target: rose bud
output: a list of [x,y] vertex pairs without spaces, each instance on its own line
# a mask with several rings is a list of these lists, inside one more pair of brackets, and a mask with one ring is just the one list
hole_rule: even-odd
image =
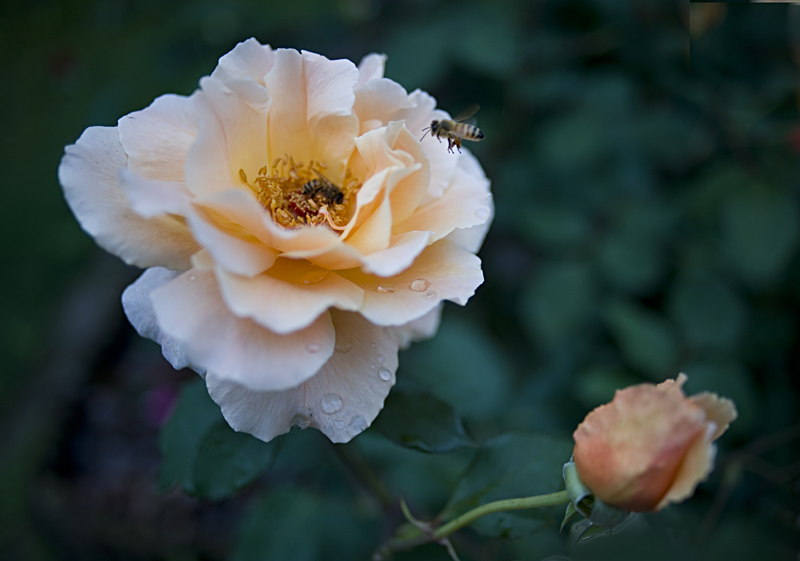
[[658,511],[670,503],[680,502],[691,496],[699,483],[707,478],[713,468],[716,447],[713,443],[737,416],[734,402],[707,392],[688,397],[683,392],[682,387],[688,378],[681,373],[676,380],[668,380],[658,385],[642,384],[617,391],[612,401],[590,412],[574,433],[574,465],[580,480],[598,500],[608,505],[635,512]]

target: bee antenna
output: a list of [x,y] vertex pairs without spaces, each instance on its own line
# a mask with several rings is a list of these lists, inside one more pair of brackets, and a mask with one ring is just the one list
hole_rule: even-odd
[[425,131],[421,138],[420,139],[421,142],[428,133],[430,129],[430,127],[427,127],[421,130]]

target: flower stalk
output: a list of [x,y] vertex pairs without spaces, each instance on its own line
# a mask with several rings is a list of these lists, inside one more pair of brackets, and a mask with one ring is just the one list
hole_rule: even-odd
[[485,515],[505,511],[537,508],[560,505],[570,502],[567,491],[560,491],[554,493],[518,498],[500,500],[481,505],[462,514],[437,528],[427,531],[416,524],[403,525],[389,541],[372,556],[373,561],[382,561],[390,558],[394,552],[410,549],[430,542],[440,542],[456,531],[472,523]]

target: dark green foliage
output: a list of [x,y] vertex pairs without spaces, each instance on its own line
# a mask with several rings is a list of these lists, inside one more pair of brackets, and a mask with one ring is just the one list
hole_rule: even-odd
[[171,418],[162,431],[160,439],[160,445],[163,456],[160,478],[162,489],[177,483],[188,493],[198,497],[213,500],[220,500],[231,496],[266,471],[274,460],[280,441],[276,440],[267,444],[248,434],[234,432],[223,419],[218,407],[209,397],[203,381],[199,380],[184,387]]
[[383,411],[374,424],[374,427],[392,441],[406,447],[428,453],[444,453],[472,446],[472,442],[465,432],[461,420],[449,405],[426,393],[395,389],[385,403]]
[[[45,0],[31,3],[7,2],[0,10],[0,51],[7,77],[0,95],[0,168],[4,173],[0,202],[3,253],[0,400],[9,437],[0,474],[3,495],[17,497],[2,508],[0,547],[12,559],[363,559],[402,522],[397,510],[387,509],[313,429],[282,436],[283,450],[230,430],[199,380],[187,387],[162,435],[161,484],[209,499],[225,499],[249,484],[246,493],[216,505],[235,532],[211,519],[223,547],[199,543],[204,528],[194,517],[112,518],[103,529],[79,532],[48,510],[83,497],[88,520],[104,518],[98,503],[126,504],[102,484],[120,476],[94,457],[79,457],[85,437],[76,418],[100,416],[83,395],[117,390],[111,382],[132,371],[154,373],[129,392],[140,398],[160,378],[162,359],[152,345],[126,345],[130,334],[113,325],[94,357],[84,357],[91,372],[78,381],[38,447],[52,452],[31,460],[17,443],[31,438],[22,411],[44,416],[31,397],[54,391],[38,380],[62,342],[51,334],[56,310],[97,254],[64,203],[55,175],[63,149],[88,125],[110,125],[168,91],[188,95],[235,43],[251,36],[277,47],[295,47],[354,60],[372,51],[388,54],[386,74],[410,90],[421,87],[451,114],[479,102],[477,121],[487,138],[469,146],[491,179],[497,212],[481,254],[486,281],[465,309],[447,306],[438,337],[401,353],[398,384],[374,426],[347,447],[422,519],[496,499],[560,489],[560,465],[570,457],[570,435],[589,409],[609,400],[617,388],[688,373],[687,392],[712,391],[735,399],[741,416],[719,443],[718,469],[688,503],[646,519],[656,532],[643,539],[599,536],[582,547],[556,531],[564,509],[494,515],[453,537],[462,560],[539,559],[560,555],[575,559],[793,559],[797,548],[797,435],[798,416],[800,309],[800,113],[797,107],[800,11],[786,4],[629,2],[615,0],[381,1],[366,0],[274,2],[121,2]],[[449,559],[438,544],[400,555],[398,559]],[[138,540],[137,528],[163,528],[176,542]],[[76,495],[56,495],[46,481],[76,487]],[[140,450],[114,432],[118,445],[134,457]],[[145,429],[137,416],[125,425],[128,432]],[[153,443],[156,437],[145,431],[138,439]],[[212,507],[201,500],[193,512]]]

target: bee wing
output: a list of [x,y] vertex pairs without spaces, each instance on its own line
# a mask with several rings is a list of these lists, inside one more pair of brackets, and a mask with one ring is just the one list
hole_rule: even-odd
[[474,104],[469,106],[456,116],[453,120],[455,122],[463,121],[468,119],[476,114],[480,108],[479,104]]

